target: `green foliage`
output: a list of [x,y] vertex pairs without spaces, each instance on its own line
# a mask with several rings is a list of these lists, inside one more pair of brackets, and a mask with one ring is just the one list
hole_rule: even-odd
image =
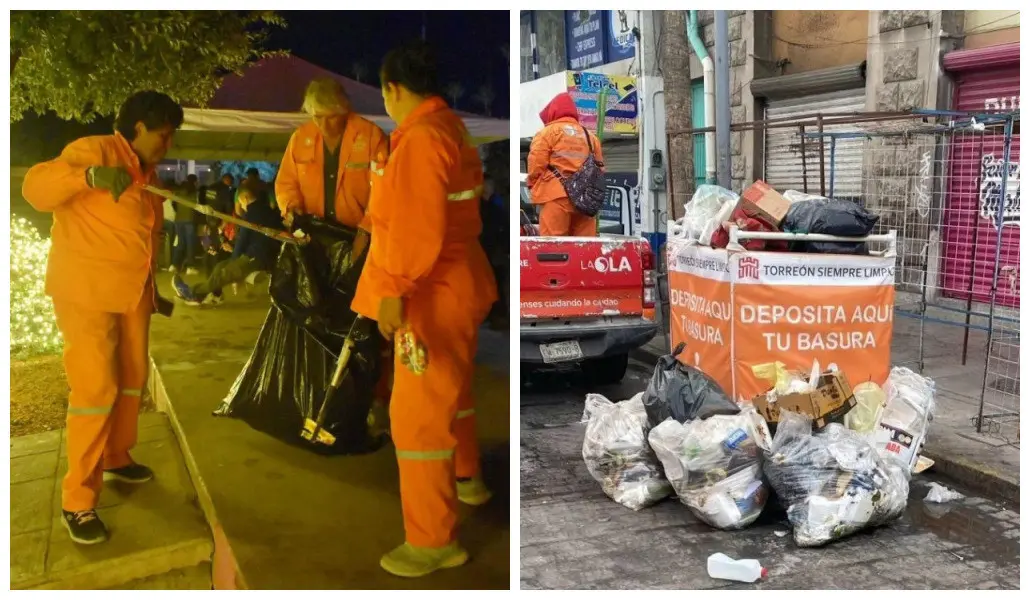
[[153,89],[166,93],[186,106],[204,106],[215,94],[224,76],[233,73],[240,74],[251,61],[282,53],[265,51],[263,46],[271,27],[285,27],[285,21],[271,11],[11,11],[11,119],[17,122],[28,110],[41,114],[50,109],[63,119],[89,122],[98,117],[115,113],[126,97],[140,90]]

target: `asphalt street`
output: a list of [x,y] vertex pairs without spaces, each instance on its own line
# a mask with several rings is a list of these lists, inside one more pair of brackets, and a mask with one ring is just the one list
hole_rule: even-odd
[[[1001,589],[1019,589],[1019,507],[976,493],[929,471],[912,480],[907,512],[890,525],[859,533],[820,548],[802,549],[793,543],[785,512],[767,506],[759,520],[746,530],[731,532],[716,530],[700,522],[673,497],[637,513],[608,499],[587,471],[581,454],[584,426],[580,421],[586,392],[601,393],[613,401],[626,399],[645,388],[653,366],[631,360],[629,373],[620,385],[592,388],[574,374],[538,375],[522,389],[520,426],[521,458],[521,588],[526,589]],[[735,558],[756,558],[770,571],[767,578],[754,584],[741,584],[708,578],[706,558],[717,551]],[[945,504],[923,502],[932,480],[965,493],[965,499]]]

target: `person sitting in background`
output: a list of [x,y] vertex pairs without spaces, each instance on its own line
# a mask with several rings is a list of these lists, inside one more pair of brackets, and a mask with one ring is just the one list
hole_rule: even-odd
[[201,247],[203,251],[203,259],[206,273],[210,276],[217,264],[231,257],[232,250],[232,246],[227,243],[221,233],[221,227],[215,227],[205,224],[200,227],[199,232],[199,239]]
[[240,187],[247,186],[255,195],[256,199],[265,203],[270,203],[270,187],[268,183],[261,179],[260,172],[257,168],[252,167],[247,170],[245,180],[242,182]]
[[[170,272],[175,273],[185,272],[189,275],[197,274],[194,264],[194,260],[197,250],[197,231],[195,221],[194,211],[191,207],[175,202],[175,223],[176,243],[173,249],[173,259]],[[188,200],[197,201],[198,188],[197,184],[198,180],[196,175],[189,174],[183,186],[176,192]]]
[[[178,274],[173,279],[173,287],[177,296],[185,301],[186,305],[195,306],[202,304],[220,304],[223,299],[222,290],[225,286],[246,280],[249,275],[258,271],[271,270],[279,252],[280,242],[259,232],[240,227],[238,231],[231,257],[217,264],[208,279],[192,286],[188,285]],[[277,229],[283,229],[282,219],[278,210],[272,208],[265,202],[258,200],[258,195],[245,184],[240,189],[238,201],[244,213],[243,218],[254,224]]]

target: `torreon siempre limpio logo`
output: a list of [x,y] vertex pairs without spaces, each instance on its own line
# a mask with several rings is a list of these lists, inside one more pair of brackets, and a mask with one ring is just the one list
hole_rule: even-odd
[[755,280],[759,279],[759,261],[756,257],[750,256],[744,256],[739,259],[738,266],[738,279],[750,279]]

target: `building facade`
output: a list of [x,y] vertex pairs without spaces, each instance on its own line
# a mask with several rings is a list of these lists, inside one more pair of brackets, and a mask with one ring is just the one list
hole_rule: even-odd
[[[1017,11],[728,11],[730,121],[737,125],[823,113],[893,112],[919,109],[1003,112],[1019,109],[1019,15]],[[926,148],[842,137],[822,152],[825,165],[832,163],[832,175],[819,167],[819,144],[802,142],[797,128],[743,126],[730,134],[730,182],[736,192],[761,178],[779,189],[803,189],[858,201],[880,214],[882,227],[900,231],[904,255],[924,255],[931,241],[960,249],[971,256],[949,256],[938,276],[942,288],[963,286],[970,276],[947,272],[948,266],[991,261],[980,242],[1002,236],[1005,256],[1018,258],[1019,214],[1018,129],[1013,142],[1007,196],[1014,198],[1004,229],[988,219],[952,224],[955,216],[983,210],[990,199],[980,191],[965,193],[997,173],[987,173],[1000,154],[1001,140],[987,135],[986,154],[995,158],[985,168],[978,153],[941,155],[941,145],[930,140],[931,164],[950,163],[946,173],[938,166],[929,176],[935,186],[928,195],[910,171],[927,162]],[[658,52],[662,34],[658,11],[526,11],[522,12],[520,131],[524,155],[533,134],[542,126],[537,113],[559,91],[573,91],[583,115],[596,114],[597,94],[591,95],[589,85],[619,90],[607,103],[629,104],[631,99],[621,91],[632,88],[637,111],[619,106],[621,127],[604,127],[604,149],[612,177],[604,221],[621,224],[621,232],[660,237],[669,212],[666,185],[649,180],[651,155],[667,156],[663,88]],[[691,48],[690,69],[693,85],[692,126],[704,127],[702,65]],[[710,55],[716,57],[714,11],[697,11],[698,34]],[[703,135],[695,135],[695,178],[703,183],[706,170]],[[988,268],[972,277],[974,289],[990,287]],[[932,208],[911,205],[921,194],[934,197]],[[840,125],[838,130],[855,130],[856,125]],[[960,173],[972,182],[959,181]]]

